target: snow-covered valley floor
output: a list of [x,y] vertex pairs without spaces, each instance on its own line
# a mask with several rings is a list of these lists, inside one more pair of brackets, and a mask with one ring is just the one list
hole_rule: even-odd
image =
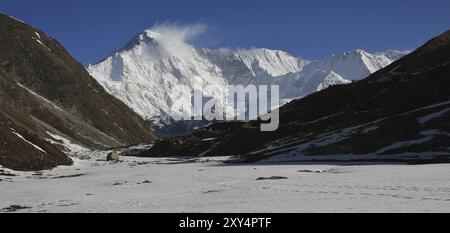
[[[364,165],[360,164],[346,165],[292,164],[282,165],[270,164],[224,165],[217,159],[204,158],[199,160],[160,158],[144,158],[122,157],[122,162],[112,163],[104,161],[104,153],[99,153],[86,160],[76,159],[74,165],[41,172],[15,172],[0,168],[0,212],[12,211],[23,212],[418,212],[450,212],[450,164],[418,165],[390,165],[382,164]],[[273,176],[279,176],[278,179],[265,179]]]

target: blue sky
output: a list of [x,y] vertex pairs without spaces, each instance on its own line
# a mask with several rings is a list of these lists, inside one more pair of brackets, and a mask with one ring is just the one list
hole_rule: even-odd
[[450,0],[378,0],[374,1],[352,0],[317,0],[305,1],[271,0],[219,0],[131,0],[127,1],[107,0],[78,0],[74,1],[48,0],[31,1],[27,0],[1,0],[0,11],[24,20],[57,39],[78,59],[85,64],[95,62],[122,46],[135,34],[158,23],[196,24],[200,23],[207,26],[206,32],[195,39],[194,44],[212,48],[221,47],[238,48],[251,47],[263,47],[284,50],[295,55],[310,59],[319,59],[333,53],[361,48],[372,52],[393,49],[403,50],[414,49],[430,38],[450,29]]

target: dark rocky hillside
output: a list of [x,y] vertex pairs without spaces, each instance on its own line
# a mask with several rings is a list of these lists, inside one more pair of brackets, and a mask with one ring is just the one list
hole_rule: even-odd
[[61,136],[75,143],[94,149],[101,149],[149,142],[155,139],[153,132],[145,125],[144,121],[124,104],[105,92],[103,88],[91,77],[81,64],[71,57],[63,47],[54,39],[47,36],[41,31],[0,13],[0,166],[21,170],[34,170],[48,168],[63,164],[70,164],[71,161],[57,144],[48,141],[56,141],[48,132]]
[[322,155],[362,155],[372,159],[395,160],[400,158],[415,159],[431,159],[437,161],[447,160],[450,155],[450,30],[431,40],[412,53],[361,81],[345,85],[333,86],[302,99],[291,102],[280,109],[280,128],[274,132],[260,132],[259,128],[260,122],[255,121],[244,124],[234,123],[217,124],[200,130],[189,136],[159,141],[152,149],[141,153],[142,156],[217,155],[239,155],[241,161],[253,161],[277,155],[283,155],[285,161],[291,158],[298,161],[300,157],[306,160],[324,160],[331,157]]

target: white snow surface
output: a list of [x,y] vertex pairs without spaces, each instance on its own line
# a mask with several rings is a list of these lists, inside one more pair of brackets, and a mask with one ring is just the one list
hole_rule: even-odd
[[[171,158],[144,158],[124,157],[120,163],[111,163],[104,161],[107,152],[96,152],[91,154],[88,160],[75,159],[75,165],[41,172],[16,172],[3,169],[18,176],[3,178],[0,182],[0,209],[13,205],[31,207],[17,212],[450,212],[450,164],[418,165],[386,164],[333,164],[329,165],[313,164],[253,164],[225,166],[219,161],[226,158],[177,159]],[[282,176],[288,178],[280,180],[257,180],[258,177]]]
[[[125,103],[145,119],[168,116],[177,97],[177,91],[182,84],[191,87],[201,79],[207,88],[207,94],[220,101],[225,100],[219,93],[223,93],[227,84],[240,85],[256,84],[265,85],[276,84],[280,85],[280,99],[287,99],[301,98],[316,91],[324,89],[331,85],[342,84],[361,79],[388,65],[408,52],[390,51],[374,54],[359,50],[333,55],[320,61],[312,61],[294,56],[282,51],[262,48],[244,49],[210,49],[198,48],[189,43],[190,39],[204,30],[201,26],[189,27],[160,26],[145,31],[134,38],[123,48],[117,51],[98,64],[88,66],[86,70],[110,93]],[[181,101],[184,106],[191,103],[191,96],[185,95]]]

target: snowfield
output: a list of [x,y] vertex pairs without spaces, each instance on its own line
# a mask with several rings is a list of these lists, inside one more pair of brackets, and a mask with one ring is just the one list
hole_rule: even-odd
[[418,165],[386,164],[336,164],[332,165],[314,164],[262,164],[228,165],[221,162],[222,158],[203,158],[199,159],[179,158],[145,158],[123,157],[120,163],[111,163],[104,160],[106,152],[87,152],[83,153],[84,160],[74,158],[74,165],[41,172],[15,172],[0,167],[0,212],[14,211],[19,212],[450,212],[450,164]]

